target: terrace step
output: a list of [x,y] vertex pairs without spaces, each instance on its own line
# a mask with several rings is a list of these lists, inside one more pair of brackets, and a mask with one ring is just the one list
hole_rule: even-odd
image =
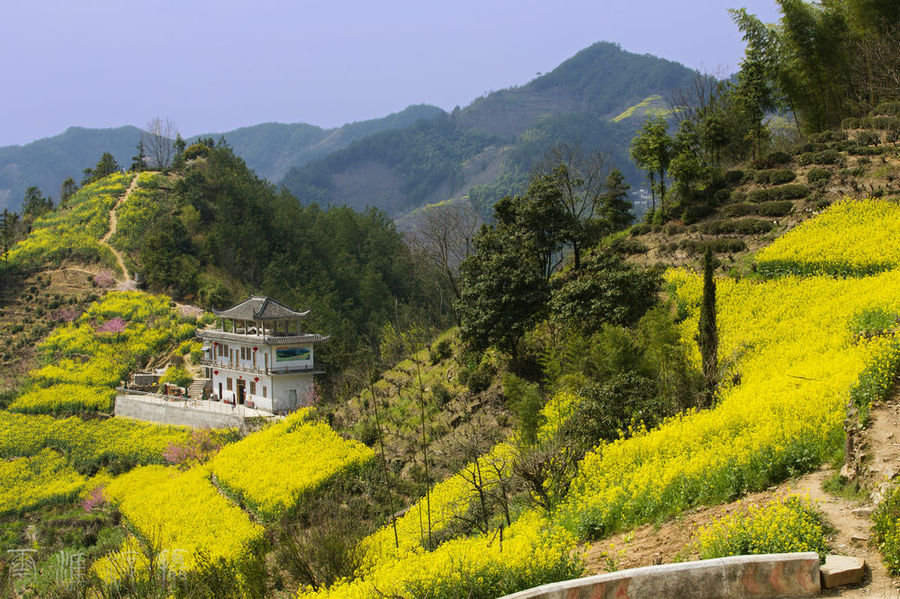
[[195,398],[203,396],[203,389],[211,383],[211,379],[205,378],[200,378],[198,379],[194,379],[188,388],[187,392],[187,396],[191,398]]

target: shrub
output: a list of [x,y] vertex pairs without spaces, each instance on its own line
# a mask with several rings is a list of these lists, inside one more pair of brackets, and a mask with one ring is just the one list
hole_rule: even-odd
[[723,216],[730,217],[735,217],[751,215],[755,215],[759,213],[759,208],[761,205],[745,202],[726,205],[722,208],[721,213]]
[[739,555],[816,551],[822,560],[828,550],[825,524],[809,500],[794,496],[762,506],[753,506],[719,519],[701,529],[697,534],[696,543],[701,559],[709,559]]
[[632,226],[630,230],[630,236],[639,236],[647,234],[651,232],[652,228],[649,224],[641,223]]
[[798,161],[801,166],[818,165],[843,165],[846,161],[841,153],[835,150],[825,150],[816,152],[807,152],[800,155]]
[[493,378],[496,373],[496,368],[486,362],[478,365],[475,369],[470,370],[465,383],[471,392],[476,394],[484,391],[488,389],[493,381]]
[[743,251],[747,249],[746,243],[742,239],[738,239],[722,238],[724,239],[700,240],[683,240],[680,245],[682,249],[693,255],[703,254],[708,246],[715,253],[734,253]]
[[873,113],[877,115],[894,116],[900,116],[900,101],[888,101],[879,104]]
[[854,156],[873,156],[885,154],[886,148],[882,147],[862,146],[855,145],[847,149],[847,153]]
[[745,174],[743,170],[737,169],[733,169],[725,172],[724,176],[726,183],[733,186],[741,184],[743,182]]
[[523,441],[530,446],[536,444],[538,431],[542,423],[542,417],[543,397],[537,384],[526,381],[510,373],[505,373],[502,380],[503,392],[509,409],[519,417],[519,432]]
[[754,176],[754,180],[759,184],[772,185],[778,185],[791,182],[796,178],[796,174],[791,169],[770,169],[757,171]]
[[859,131],[855,137],[855,142],[859,145],[865,146],[878,145],[881,140],[881,136],[877,132],[871,131]]
[[439,407],[443,407],[453,399],[453,395],[442,382],[438,382],[432,386],[432,394],[435,404]]
[[792,160],[791,156],[785,152],[781,151],[777,151],[771,153],[764,158],[753,161],[752,165],[756,169],[771,169],[783,165],[790,164]]
[[832,130],[819,133],[812,137],[812,142],[818,143],[839,142],[847,139],[848,137],[847,133],[843,131]]
[[429,348],[429,357],[432,365],[436,365],[441,361],[450,358],[453,353],[452,345],[448,339],[443,339],[438,342]]
[[793,202],[788,200],[780,201],[764,202],[757,205],[757,212],[760,216],[769,217],[782,217],[790,214],[793,209]]
[[823,182],[827,182],[830,178],[831,174],[829,170],[824,168],[814,168],[809,170],[806,175],[807,182],[811,184]]
[[209,153],[209,147],[204,144],[199,143],[195,143],[185,149],[183,153],[184,160],[191,160],[200,157],[206,157]]
[[900,487],[893,486],[887,493],[873,514],[873,529],[875,540],[885,565],[892,575],[900,574]]
[[864,117],[860,122],[860,127],[864,128],[880,130],[896,130],[900,129],[900,118],[891,116],[877,116],[873,117]]
[[806,186],[802,184],[789,184],[765,189],[755,190],[749,193],[748,198],[750,201],[759,203],[768,201],[801,199],[807,197],[810,193],[810,189]]
[[704,233],[709,234],[738,233],[746,235],[759,234],[769,232],[773,227],[772,223],[766,220],[749,218],[751,219],[728,220],[728,219],[706,221],[698,226],[699,230]]
[[841,123],[841,129],[858,129],[860,126],[860,118],[849,117],[843,119]]
[[620,238],[613,243],[611,247],[618,252],[625,255],[639,254],[648,252],[649,248],[643,243],[636,239],[624,238]]

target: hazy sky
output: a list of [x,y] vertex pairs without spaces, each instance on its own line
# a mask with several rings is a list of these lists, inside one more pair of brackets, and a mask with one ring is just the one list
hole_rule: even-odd
[[89,127],[143,126],[156,115],[171,118],[185,135],[222,131],[267,121],[306,122],[327,127],[385,115],[415,103],[430,103],[449,110],[487,92],[524,83],[598,40],[615,41],[628,51],[653,54],[710,72],[736,70],[744,46],[725,9],[743,6],[769,23],[778,17],[775,0],[457,0],[451,3],[425,0],[297,0],[293,1],[173,0],[133,2],[118,0],[7,0],[0,7],[0,146],[27,142],[60,133],[72,124]]

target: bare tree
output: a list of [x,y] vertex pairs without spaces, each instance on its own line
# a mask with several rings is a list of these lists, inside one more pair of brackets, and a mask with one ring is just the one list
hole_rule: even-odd
[[469,201],[458,201],[438,204],[425,207],[422,211],[415,228],[409,235],[408,239],[411,246],[429,263],[441,272],[455,299],[458,298],[458,266],[470,254],[472,247],[472,240],[478,230],[479,220],[477,212]]
[[857,100],[862,108],[873,110],[879,101],[897,98],[900,93],[900,25],[890,25],[879,35],[859,36],[854,43],[854,59],[850,73],[852,84],[851,89],[856,90]]
[[142,143],[152,166],[161,169],[168,167],[174,154],[173,141],[179,133],[174,122],[167,118],[155,117],[147,123],[146,130],[142,132]]
[[568,218],[570,224],[563,233],[564,238],[572,246],[575,270],[580,268],[581,250],[596,242],[600,230],[595,226],[603,195],[607,190],[605,183],[608,175],[608,155],[600,151],[586,153],[577,145],[560,144],[550,149],[541,169],[550,176],[560,193],[559,199]]

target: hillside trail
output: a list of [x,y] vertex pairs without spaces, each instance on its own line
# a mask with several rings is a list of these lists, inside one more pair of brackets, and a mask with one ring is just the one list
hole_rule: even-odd
[[758,505],[792,494],[809,497],[835,532],[829,539],[832,553],[864,558],[869,569],[866,579],[857,585],[824,591],[820,596],[851,598],[881,598],[900,599],[900,582],[890,577],[872,540],[870,511],[873,507],[872,497],[880,493],[882,484],[900,474],[900,392],[895,392],[889,400],[872,407],[870,424],[864,434],[866,445],[866,464],[870,495],[853,498],[831,494],[823,488],[824,483],[833,477],[837,471],[827,466],[727,504],[693,509],[660,524],[648,524],[584,546],[586,567],[585,576],[615,570],[699,559],[693,547],[694,538],[699,528],[751,505]]
[[123,280],[117,284],[117,290],[133,290],[137,288],[134,280],[130,275],[125,265],[121,252],[109,243],[109,239],[117,232],[117,216],[116,211],[121,204],[126,201],[136,187],[139,177],[136,173],[129,186],[126,190],[117,200],[115,204],[110,211],[110,226],[109,231],[98,241],[102,244],[107,246],[113,254],[123,274]]

